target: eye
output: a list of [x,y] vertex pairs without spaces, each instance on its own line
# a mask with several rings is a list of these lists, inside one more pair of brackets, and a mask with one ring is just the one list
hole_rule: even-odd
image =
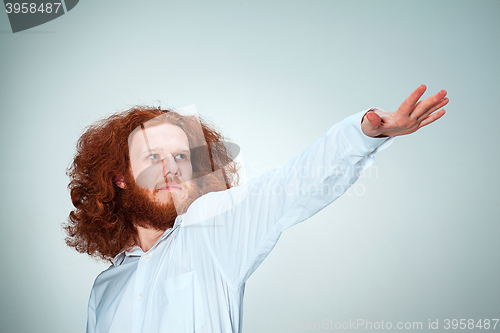
[[185,154],[181,154],[183,153],[175,155],[175,159],[182,160],[183,160],[187,159],[187,155]]
[[160,155],[155,153],[151,154],[146,157],[152,162],[159,162],[161,159]]

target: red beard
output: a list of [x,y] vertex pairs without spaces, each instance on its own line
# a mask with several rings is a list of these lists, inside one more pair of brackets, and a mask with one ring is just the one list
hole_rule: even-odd
[[168,191],[170,198],[166,203],[160,201],[157,197],[159,190],[150,190],[139,187],[134,180],[127,181],[127,185],[123,192],[121,207],[125,217],[131,221],[134,225],[150,229],[163,230],[173,227],[176,217],[185,213],[191,204],[202,195],[211,192],[223,190],[227,188],[219,175],[210,174],[192,181],[186,198],[180,202],[174,200]]

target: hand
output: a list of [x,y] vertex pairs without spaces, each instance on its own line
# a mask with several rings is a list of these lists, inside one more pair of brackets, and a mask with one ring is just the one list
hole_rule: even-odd
[[421,85],[403,102],[396,112],[391,113],[375,110],[367,112],[363,118],[361,127],[364,134],[371,137],[382,137],[406,135],[412,133],[442,117],[445,113],[444,109],[438,110],[449,102],[449,98],[445,98],[447,92],[442,90],[434,95],[419,102],[419,100],[426,90],[426,85]]

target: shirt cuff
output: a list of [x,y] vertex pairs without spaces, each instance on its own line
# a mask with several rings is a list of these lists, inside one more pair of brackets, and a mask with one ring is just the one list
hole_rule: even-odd
[[[384,111],[380,109],[375,107],[364,111],[360,112],[348,117],[342,121],[342,129],[344,138],[349,145],[358,153],[362,156],[365,156],[374,153],[377,149],[383,145],[383,148],[387,147],[393,140],[393,137],[373,138],[365,135],[362,131],[361,126],[361,122],[363,117],[368,111],[373,110]],[[383,144],[386,142],[388,144]]]

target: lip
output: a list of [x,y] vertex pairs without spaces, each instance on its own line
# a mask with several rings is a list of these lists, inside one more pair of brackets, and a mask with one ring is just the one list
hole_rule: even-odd
[[164,190],[173,191],[177,191],[181,190],[181,187],[177,185],[171,184],[165,184],[158,189],[159,190]]

